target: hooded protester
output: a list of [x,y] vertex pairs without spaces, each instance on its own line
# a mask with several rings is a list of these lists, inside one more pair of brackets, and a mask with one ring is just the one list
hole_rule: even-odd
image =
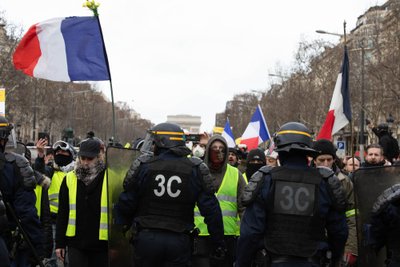
[[[237,238],[239,234],[239,224],[240,218],[244,210],[241,199],[246,183],[240,171],[235,167],[228,164],[228,146],[225,138],[219,135],[212,136],[207,144],[205,157],[204,161],[207,165],[213,178],[214,186],[217,190],[216,196],[219,202],[223,217],[224,231],[224,239],[228,250],[225,258],[217,266],[232,266],[235,259]],[[196,226],[200,231],[198,239],[196,240],[198,247],[198,251],[194,253],[193,260],[193,266],[210,266],[210,243],[209,234],[205,226],[204,219],[195,208],[195,222]]]
[[250,179],[252,175],[262,167],[266,165],[266,161],[265,156],[263,150],[257,148],[250,151],[247,157],[246,170],[244,177],[247,183],[249,179]]
[[[73,171],[68,172],[60,187],[59,200],[59,206],[56,229],[56,253],[59,260],[65,261],[65,248],[68,247],[68,262],[70,266],[80,266],[84,267],[99,266],[108,266],[108,225],[106,177],[105,172],[106,169],[100,141],[93,138],[89,138],[81,142],[77,163]],[[76,209],[69,209],[74,206]]]

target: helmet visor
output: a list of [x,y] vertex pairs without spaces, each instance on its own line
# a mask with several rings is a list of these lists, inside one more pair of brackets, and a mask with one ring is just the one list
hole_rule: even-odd
[[11,129],[10,133],[9,133],[8,137],[5,137],[8,139],[6,147],[15,148],[17,148],[17,142],[16,135],[14,129]]
[[140,150],[143,153],[153,153],[154,147],[153,149],[154,141],[154,135],[149,131],[148,131],[141,147]]

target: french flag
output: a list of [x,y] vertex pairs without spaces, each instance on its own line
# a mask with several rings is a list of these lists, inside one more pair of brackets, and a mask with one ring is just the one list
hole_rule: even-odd
[[234,138],[234,136],[230,126],[229,120],[228,119],[225,125],[224,129],[222,133],[222,135],[225,139],[227,142],[229,148],[234,148],[236,145]]
[[19,43],[13,55],[13,61],[15,68],[22,71],[29,76],[55,81],[61,81],[65,82],[74,81],[93,81],[110,80],[109,69],[99,21],[97,17],[92,16],[90,17],[77,17],[55,18],[38,23],[30,27]]
[[258,145],[270,139],[270,136],[269,131],[260,106],[258,105],[252,117],[250,122],[244,132],[241,138],[241,144],[245,144],[247,146],[247,150],[249,151],[258,147]]
[[347,47],[345,46],[344,52],[344,56],[343,61],[340,72],[337,79],[328,113],[324,123],[316,139],[326,139],[331,140],[333,135],[348,124],[351,120],[352,115],[351,112],[350,100],[349,89],[349,60],[348,56]]

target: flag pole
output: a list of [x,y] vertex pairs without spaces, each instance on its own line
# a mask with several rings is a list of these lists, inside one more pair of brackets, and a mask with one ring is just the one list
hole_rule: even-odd
[[[354,149],[354,124],[353,119],[350,123],[351,137],[350,146],[351,144],[350,153],[350,154],[352,157],[353,165],[354,163],[355,152]],[[347,48],[347,43],[346,26],[346,21],[343,22],[344,36],[344,44],[346,50]]]
[[112,81],[109,63],[108,57],[105,45],[102,29],[100,21],[98,12],[98,8],[100,4],[95,2],[94,0],[91,1],[87,0],[85,4],[86,7],[93,11],[94,15],[96,18],[98,23],[100,34],[102,40],[102,44],[104,53],[105,61],[106,64],[109,77],[110,91],[111,95],[112,109],[112,135],[111,140],[112,138],[112,144],[115,144],[116,132],[115,110],[114,99]]

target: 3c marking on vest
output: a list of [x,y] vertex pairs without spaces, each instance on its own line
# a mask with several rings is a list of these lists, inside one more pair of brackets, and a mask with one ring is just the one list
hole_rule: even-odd
[[311,184],[277,181],[276,184],[274,199],[274,212],[283,214],[311,216],[313,214],[315,195],[315,186]]
[[163,197],[166,191],[170,197],[174,198],[178,197],[180,195],[181,191],[182,190],[178,189],[174,192],[172,190],[172,183],[174,182],[178,184],[182,184],[182,179],[178,176],[174,175],[174,176],[169,177],[167,181],[166,180],[165,176],[161,174],[158,174],[155,178],[155,179],[158,183],[158,189],[154,189],[154,194],[158,197]]

